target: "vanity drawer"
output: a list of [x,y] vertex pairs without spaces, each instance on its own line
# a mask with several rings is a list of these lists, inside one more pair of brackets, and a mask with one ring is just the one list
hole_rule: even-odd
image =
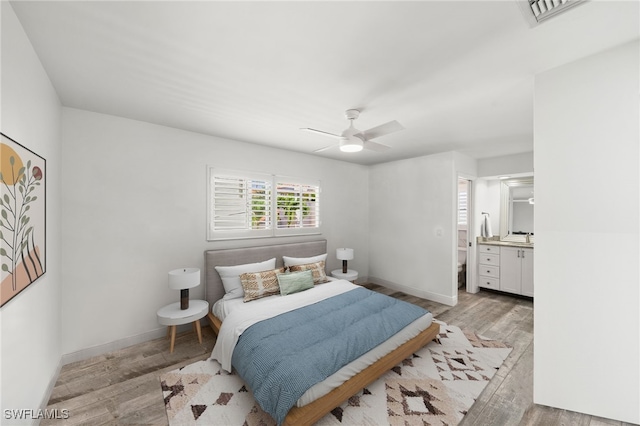
[[479,254],[481,255],[486,253],[495,254],[499,254],[500,252],[500,247],[498,246],[490,245],[486,245],[480,244],[479,247]]
[[483,264],[479,265],[479,272],[480,278],[481,280],[487,277],[498,278],[500,277],[500,269],[498,266],[482,265]]
[[482,265],[488,265],[499,266],[500,264],[500,256],[497,254],[491,254],[483,252],[479,254],[479,263]]
[[497,278],[493,278],[485,276],[481,276],[480,278],[479,276],[479,286],[484,288],[488,288],[496,290],[500,289],[499,283],[499,279]]

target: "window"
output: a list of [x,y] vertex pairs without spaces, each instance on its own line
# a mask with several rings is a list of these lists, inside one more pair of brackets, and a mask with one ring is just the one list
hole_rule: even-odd
[[460,191],[458,194],[458,225],[467,225],[468,217],[468,196],[466,191]]
[[296,182],[290,179],[283,179],[276,176],[276,235],[287,235],[299,233],[300,229],[313,229],[319,227],[319,186],[315,185]]
[[209,239],[226,238],[239,238],[253,236],[270,236],[272,227],[271,220],[271,175],[249,175],[226,171],[210,174],[209,230],[218,235],[209,234]]
[[268,237],[286,235],[316,234],[320,232],[319,207],[319,183],[305,180],[270,175],[209,168],[208,236],[208,240]]

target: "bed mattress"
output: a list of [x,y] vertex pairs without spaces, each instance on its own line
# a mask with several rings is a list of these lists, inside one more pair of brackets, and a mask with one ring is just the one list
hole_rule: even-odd
[[[224,321],[219,336],[210,358],[218,360],[227,371],[231,370],[231,356],[236,343],[243,330],[264,319],[284,313],[360,287],[344,280],[335,280],[328,283],[318,285],[311,290],[286,296],[275,295],[246,303],[242,299],[220,300],[213,305],[212,314]],[[303,406],[325,395],[385,355],[417,335],[432,324],[433,318],[431,313],[427,313],[413,322],[384,342],[340,369],[323,381],[318,383],[307,390],[297,402],[297,406]]]

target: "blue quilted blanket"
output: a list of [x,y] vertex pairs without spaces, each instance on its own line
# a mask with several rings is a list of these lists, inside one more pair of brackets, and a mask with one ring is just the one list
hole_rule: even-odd
[[326,378],[347,364],[380,344],[421,316],[429,312],[419,307],[363,288],[358,288],[351,291],[252,325],[240,337],[233,353],[232,364],[241,377],[247,382],[260,406],[281,424],[289,411],[308,388]]

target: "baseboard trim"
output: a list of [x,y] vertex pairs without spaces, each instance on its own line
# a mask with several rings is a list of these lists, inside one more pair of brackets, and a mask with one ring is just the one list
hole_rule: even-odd
[[[111,342],[83,349],[63,355],[61,360],[62,366],[71,363],[85,360],[92,357],[102,355],[106,353],[118,350],[137,344],[146,342],[155,339],[167,336],[167,327],[163,327],[143,333],[137,335],[131,336]],[[177,326],[177,331],[180,332],[191,330],[191,324],[183,325]]]
[[440,294],[422,290],[396,283],[376,277],[369,277],[369,282],[371,283],[380,285],[394,290],[403,292],[407,294],[436,302],[451,306],[455,306],[458,302],[458,298],[457,294],[452,297]]
[[356,281],[355,279],[355,284],[361,285],[365,284],[369,282],[369,278],[367,277],[359,277]]
[[63,362],[61,358],[55,371],[51,378],[43,397],[41,402],[40,407],[43,411],[47,408],[50,398],[63,366]]

